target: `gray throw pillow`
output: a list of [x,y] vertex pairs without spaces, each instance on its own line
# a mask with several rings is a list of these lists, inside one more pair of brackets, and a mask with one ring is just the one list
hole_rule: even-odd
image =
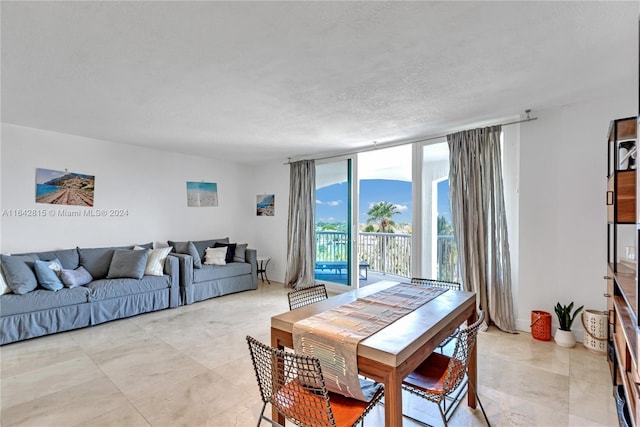
[[34,290],[37,288],[37,280],[33,270],[34,263],[39,258],[35,255],[26,255],[16,256],[2,255],[1,258],[3,270],[7,284],[15,294],[25,294]]
[[107,247],[105,248],[78,248],[80,263],[95,279],[100,279],[105,278],[109,270],[115,248],[113,247]]
[[176,242],[168,241],[168,244],[172,246],[177,253],[190,255],[193,259],[193,268],[202,268],[202,260],[196,248],[192,242]]
[[111,262],[107,276],[107,279],[124,278],[129,278],[140,279],[143,277],[149,253],[149,250],[115,250]]
[[60,277],[64,285],[69,288],[73,288],[85,285],[93,281],[91,274],[83,267],[81,266],[76,269],[72,270],[68,269],[63,269],[60,274]]
[[246,262],[246,256],[245,254],[248,244],[237,244],[236,246],[235,253],[233,259],[234,262]]

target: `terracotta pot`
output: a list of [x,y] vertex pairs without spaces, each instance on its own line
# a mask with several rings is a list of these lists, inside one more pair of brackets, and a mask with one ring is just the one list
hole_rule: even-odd
[[576,341],[572,331],[566,331],[558,329],[554,337],[554,341],[559,345],[563,347],[571,348],[576,345]]

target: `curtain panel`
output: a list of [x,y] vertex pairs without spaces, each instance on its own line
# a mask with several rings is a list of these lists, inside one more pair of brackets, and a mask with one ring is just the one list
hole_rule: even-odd
[[285,286],[292,288],[300,288],[310,286],[314,283],[315,247],[315,203],[316,199],[315,182],[315,160],[305,160],[291,163],[290,168],[290,181],[287,250],[287,267],[285,277]]
[[511,278],[511,270],[501,165],[500,126],[462,131],[447,136],[450,154],[450,170],[449,174],[451,209],[455,240],[457,245],[460,273],[463,285],[466,290],[475,292],[479,298],[479,307],[486,312],[488,325],[491,321],[503,331],[516,332],[513,308]]

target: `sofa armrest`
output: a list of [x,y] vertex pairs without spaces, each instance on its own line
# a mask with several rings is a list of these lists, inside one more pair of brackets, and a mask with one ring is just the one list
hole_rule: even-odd
[[180,281],[179,273],[180,271],[178,258],[169,256],[167,256],[164,266],[164,273],[170,277],[171,284],[170,287],[170,293],[169,304],[170,308],[174,308],[180,305]]
[[186,288],[191,286],[193,281],[193,257],[189,255],[185,254],[175,253],[170,253],[169,256],[173,258],[177,259],[179,268],[179,281],[181,301],[182,305],[186,304]]
[[245,262],[250,263],[251,265],[252,284],[255,288],[257,285],[257,250],[247,248],[245,252]]

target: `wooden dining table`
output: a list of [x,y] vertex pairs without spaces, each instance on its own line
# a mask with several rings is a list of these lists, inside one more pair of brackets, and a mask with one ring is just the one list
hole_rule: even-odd
[[[357,358],[358,372],[366,377],[384,384],[385,427],[402,427],[402,380],[431,354],[437,346],[459,326],[466,321],[470,324],[476,320],[476,294],[471,292],[448,290],[360,342],[357,347]],[[299,321],[396,285],[399,282],[381,281],[368,286],[331,297],[325,300],[271,317],[271,346],[279,348],[293,348],[293,325]],[[468,370],[470,383],[477,389],[477,343],[471,355]],[[273,419],[284,425],[284,417],[273,407],[272,412]],[[468,393],[468,405],[473,408],[477,407],[474,393]]]

